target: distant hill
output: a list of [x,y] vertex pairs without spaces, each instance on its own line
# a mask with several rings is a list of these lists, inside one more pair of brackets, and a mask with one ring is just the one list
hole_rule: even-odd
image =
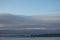
[[9,14],[0,14],[0,24],[37,24],[35,22],[37,21],[35,21],[29,17],[27,16],[21,16]]
[[[0,28],[1,30],[3,26],[3,28],[6,27],[8,28],[9,26],[10,28],[15,27],[20,27],[21,28],[22,27],[23,28],[28,27],[24,25],[36,25],[40,24],[40,21],[37,21],[28,16],[17,15],[7,14],[9,13],[5,14],[0,14]],[[21,26],[21,25],[22,25],[23,26]],[[24,27],[24,26],[25,26],[26,27]]]

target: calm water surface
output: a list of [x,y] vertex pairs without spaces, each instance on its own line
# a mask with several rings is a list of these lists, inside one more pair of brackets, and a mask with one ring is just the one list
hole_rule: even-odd
[[0,40],[60,40],[60,37],[46,37],[34,38],[20,38],[8,37],[0,37]]

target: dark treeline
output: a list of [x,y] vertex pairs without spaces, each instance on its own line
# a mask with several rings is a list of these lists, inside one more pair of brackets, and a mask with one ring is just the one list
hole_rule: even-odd
[[41,34],[39,35],[31,35],[31,37],[60,37],[60,34]]
[[9,34],[3,34],[1,35],[0,33],[0,37],[60,37],[60,34],[46,34],[34,35],[19,35],[11,34],[13,35]]

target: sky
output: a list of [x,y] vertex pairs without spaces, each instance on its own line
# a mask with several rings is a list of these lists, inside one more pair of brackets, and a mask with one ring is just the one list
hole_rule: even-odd
[[0,0],[0,14],[3,13],[9,13],[17,15],[28,15],[26,16],[33,15],[45,15],[49,14],[47,15],[52,14],[60,14],[60,0]]

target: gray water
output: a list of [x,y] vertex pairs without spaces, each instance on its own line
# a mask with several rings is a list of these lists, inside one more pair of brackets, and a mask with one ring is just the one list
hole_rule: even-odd
[[0,40],[60,40],[60,37],[46,37],[34,38],[20,38],[8,37],[0,37]]

